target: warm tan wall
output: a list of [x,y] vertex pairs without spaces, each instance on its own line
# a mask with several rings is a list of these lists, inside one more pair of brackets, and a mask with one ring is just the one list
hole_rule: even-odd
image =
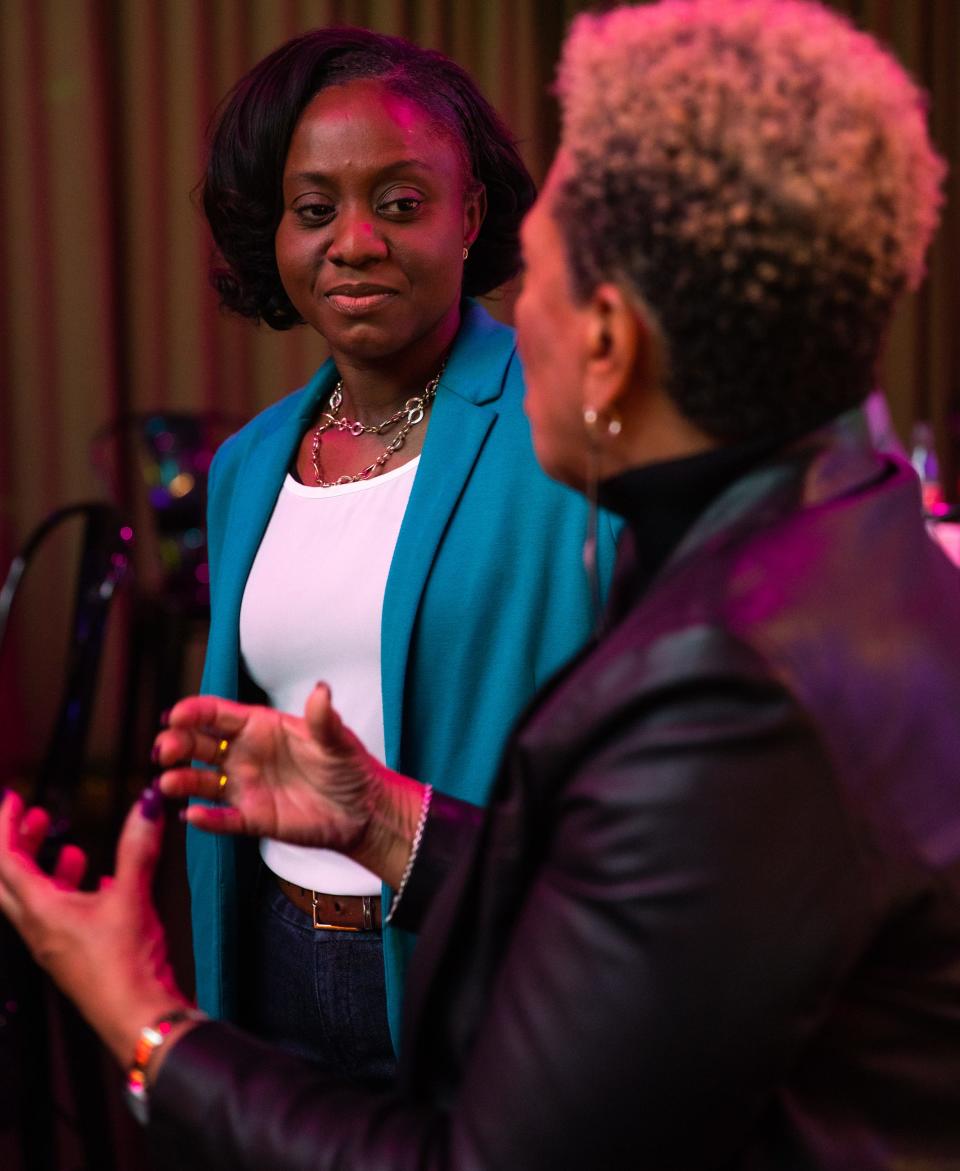
[[[563,29],[578,0],[3,0],[0,4],[0,360],[0,568],[31,526],[56,505],[103,492],[88,459],[88,439],[100,424],[122,410],[160,407],[221,410],[246,416],[303,380],[322,355],[321,345],[306,330],[280,335],[220,316],[206,282],[207,237],[189,194],[200,175],[205,126],[219,96],[256,59],[294,33],[327,21],[348,21],[407,36],[448,52],[471,70],[517,132],[534,175],[542,176],[553,146],[556,117],[547,90]],[[945,450],[947,413],[960,407],[960,348],[956,317],[960,263],[959,178],[951,173],[949,211],[931,259],[931,281],[897,318],[884,376],[901,435],[919,414],[935,418]],[[837,0],[836,6],[881,35],[934,94],[933,127],[944,154],[957,159],[960,134],[960,5],[954,0]],[[25,674],[19,702],[31,707]]]

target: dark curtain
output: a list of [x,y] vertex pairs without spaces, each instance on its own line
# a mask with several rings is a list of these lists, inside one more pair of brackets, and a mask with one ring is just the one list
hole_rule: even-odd
[[[549,88],[564,27],[583,3],[559,0],[5,0],[0,5],[0,488],[0,568],[39,519],[57,505],[105,493],[89,457],[91,437],[103,423],[123,412],[156,408],[218,411],[245,417],[303,382],[324,354],[318,340],[304,329],[280,335],[220,315],[206,281],[209,240],[191,194],[200,176],[205,129],[219,98],[247,67],[282,40],[309,27],[336,21],[362,24],[444,50],[471,70],[517,134],[533,174],[542,178],[556,139],[556,119]],[[927,287],[898,314],[882,373],[895,424],[905,440],[915,419],[932,419],[948,484],[957,481],[956,419],[960,404],[958,179],[950,173],[946,218],[933,250]],[[884,39],[931,92],[934,136],[948,160],[958,157],[960,6],[952,0],[839,0],[835,5]],[[49,684],[42,670],[45,615],[57,599],[57,582],[33,593],[34,618],[17,647],[16,687],[8,678],[0,709],[17,735],[32,737],[31,718]],[[509,318],[509,295],[494,310]]]

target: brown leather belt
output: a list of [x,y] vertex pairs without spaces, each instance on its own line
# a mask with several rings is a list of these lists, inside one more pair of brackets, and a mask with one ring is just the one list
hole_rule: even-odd
[[382,926],[381,905],[381,896],[336,895],[317,892],[303,888],[274,874],[274,878],[280,889],[291,902],[311,918],[315,929],[347,931],[380,931]]

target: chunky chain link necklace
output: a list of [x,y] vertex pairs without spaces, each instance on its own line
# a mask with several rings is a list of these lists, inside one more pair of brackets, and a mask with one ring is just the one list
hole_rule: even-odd
[[[445,365],[445,361],[421,394],[408,398],[402,407],[388,418],[375,425],[366,425],[358,420],[351,420],[340,415],[343,399],[343,382],[338,381],[331,394],[328,406],[313,434],[311,450],[315,484],[321,487],[330,487],[353,483],[366,479],[377,472],[403,445],[409,431],[423,420],[426,407],[434,400]],[[320,455],[322,436],[328,430],[335,429],[358,438],[365,434],[382,434],[401,423],[397,433],[373,462],[354,475],[344,475],[333,481],[326,481],[323,477]]]

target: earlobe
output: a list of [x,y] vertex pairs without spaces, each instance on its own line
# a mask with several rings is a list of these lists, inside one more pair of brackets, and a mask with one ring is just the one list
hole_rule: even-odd
[[612,283],[599,285],[592,293],[586,309],[588,315],[587,359],[583,385],[585,406],[606,417],[615,416],[615,405],[626,395],[632,385],[637,352],[639,324],[634,307],[620,287]]
[[464,236],[463,243],[465,248],[470,248],[478,236],[487,211],[487,202],[485,186],[479,183],[477,186],[468,190],[465,196],[464,209]]

